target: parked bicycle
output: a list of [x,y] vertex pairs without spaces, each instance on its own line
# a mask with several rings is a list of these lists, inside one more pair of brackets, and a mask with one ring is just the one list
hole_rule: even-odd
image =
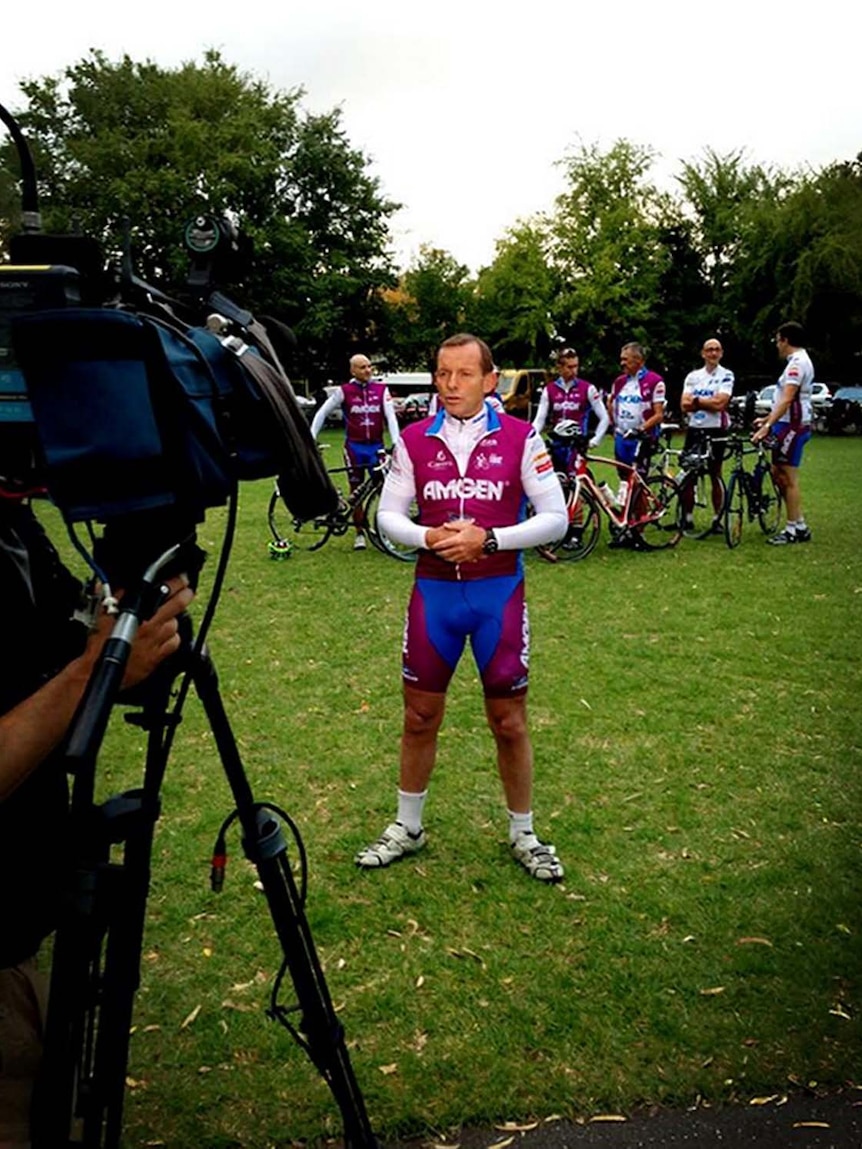
[[[661,472],[643,476],[635,463],[631,466],[615,463],[608,458],[587,454],[587,438],[578,432],[577,424],[567,420],[557,424],[550,435],[570,447],[570,462],[567,472],[556,472],[565,495],[569,524],[564,538],[536,550],[542,557],[551,561],[583,559],[593,552],[599,539],[602,514],[608,519],[612,546],[629,546],[642,550],[660,550],[676,545],[682,534],[680,520],[679,487],[673,479]],[[591,468],[598,465],[612,466],[625,475],[626,496],[620,505],[616,502],[608,484],[597,482]]]
[[[751,523],[757,520],[763,533],[771,536],[779,530],[784,512],[784,503],[782,494],[773,477],[771,463],[763,442],[753,444],[746,438],[739,436],[730,436],[727,441],[733,465],[728,479],[724,513],[724,533],[727,546],[734,549],[741,541],[745,520]],[[745,456],[757,456],[753,469],[749,471],[745,465]]]
[[715,450],[721,450],[726,439],[704,439],[693,447],[677,449],[672,447],[672,434],[680,429],[678,424],[662,424],[660,438],[663,442],[661,453],[657,455],[658,470],[674,479],[680,490],[681,524],[686,537],[702,539],[716,533],[722,534],[726,501],[726,485],[715,464]]
[[[279,493],[277,480],[270,500],[268,510],[268,522],[272,538],[269,544],[270,555],[274,558],[287,557],[295,547],[311,551],[319,550],[332,536],[342,536],[358,524],[374,546],[383,553],[402,561],[412,561],[416,554],[416,548],[405,547],[391,539],[378,527],[377,516],[380,495],[389,465],[389,458],[383,452],[377,465],[370,470],[360,484],[346,495],[342,495],[335,510],[326,515],[307,520],[289,517]],[[349,466],[329,468],[329,474],[334,477],[348,474]],[[354,516],[358,507],[359,517]]]

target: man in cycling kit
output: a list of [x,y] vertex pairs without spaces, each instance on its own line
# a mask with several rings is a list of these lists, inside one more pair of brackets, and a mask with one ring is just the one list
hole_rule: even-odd
[[[388,429],[392,445],[396,444],[400,434],[397,419],[389,390],[383,382],[372,379],[372,365],[365,355],[357,354],[350,359],[351,378],[348,383],[334,389],[315,414],[311,427],[312,437],[316,440],[329,414],[341,407],[345,418],[346,432],[344,452],[350,490],[355,490],[379,460],[380,453],[383,449],[384,421]],[[365,549],[366,545],[363,529],[362,508],[357,506],[354,512],[356,534],[354,550]]]
[[[591,450],[599,445],[609,425],[608,413],[596,387],[584,379],[578,378],[579,358],[575,349],[567,348],[560,351],[557,356],[558,378],[543,389],[533,423],[536,432],[540,434],[548,421],[552,433],[557,424],[565,420],[572,420],[578,425],[579,433],[584,436],[588,435],[590,411],[595,414],[597,425],[588,445]],[[570,464],[572,449],[570,445],[554,441],[552,436],[550,444],[551,455],[556,471],[567,473]]]
[[[560,881],[564,870],[552,846],[541,842],[532,828],[532,747],[527,727],[526,698],[528,679],[529,631],[521,550],[560,538],[568,526],[562,492],[543,442],[529,423],[494,411],[486,399],[495,385],[489,348],[474,336],[463,334],[449,339],[439,348],[435,381],[443,408],[437,415],[407,427],[395,450],[377,513],[381,529],[399,542],[421,548],[404,631],[402,669],[404,706],[397,816],[378,839],[355,856],[360,868],[381,868],[424,847],[423,811],[449,684],[468,638],[482,679],[486,716],[496,744],[498,767],[509,811],[509,838],[514,858],[535,878],[548,882]],[[408,513],[415,498],[419,505],[419,522],[413,522]],[[532,503],[535,515],[524,519],[526,499]]]
[[[649,452],[646,446],[650,439],[656,442],[664,413],[666,388],[663,378],[645,366],[646,352],[640,343],[630,342],[621,347],[620,361],[623,371],[613,382],[609,404],[611,421],[614,425],[614,454],[617,462],[631,466],[637,460],[645,462]],[[620,471],[620,483],[617,500],[621,505],[626,498],[627,477],[625,471]],[[639,452],[640,441],[645,444]],[[645,434],[649,439],[641,440]]]
[[785,322],[778,328],[775,340],[778,353],[787,363],[778,381],[772,408],[767,416],[756,421],[752,441],[758,442],[775,435],[776,442],[773,451],[773,476],[783,494],[787,510],[787,522],[785,528],[767,541],[775,546],[810,541],[811,535],[802,511],[798,474],[804,448],[811,436],[813,364],[804,346],[805,336],[802,326],[795,322]]
[[[705,365],[689,373],[685,379],[681,400],[682,413],[687,417],[688,428],[684,446],[685,451],[701,451],[708,448],[710,455],[709,471],[712,476],[712,498],[715,521],[719,522],[723,506],[723,491],[720,480],[725,450],[724,445],[711,441],[724,437],[730,424],[728,410],[734,386],[734,373],[720,364],[723,349],[719,340],[710,337],[704,342],[701,353]],[[683,505],[684,527],[693,526],[692,507]],[[693,499],[693,490],[687,488],[683,495]]]

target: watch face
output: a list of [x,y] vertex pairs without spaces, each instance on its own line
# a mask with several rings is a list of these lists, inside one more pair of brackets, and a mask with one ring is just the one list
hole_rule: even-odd
[[489,533],[486,538],[483,544],[483,551],[487,554],[492,554],[497,552],[498,548],[498,543],[496,537],[491,533]]

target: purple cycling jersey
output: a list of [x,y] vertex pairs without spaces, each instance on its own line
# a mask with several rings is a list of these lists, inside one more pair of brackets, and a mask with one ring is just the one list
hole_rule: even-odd
[[592,385],[583,379],[577,377],[569,387],[565,387],[560,378],[547,385],[546,392],[548,399],[548,421],[551,428],[563,420],[572,420],[576,422],[582,435],[587,433],[588,419],[591,406],[589,394]]
[[346,437],[348,441],[382,443],[385,423],[384,408],[384,400],[387,390],[385,383],[373,380],[364,385],[352,379],[347,383],[342,385],[343,401],[343,409],[346,421]]
[[[415,423],[404,430],[402,441],[412,460],[421,523],[428,527],[436,527],[457,519],[470,519],[486,529],[514,524],[522,517],[525,502],[521,476],[521,466],[526,438],[535,433],[530,425],[512,417],[495,414],[494,422],[473,449],[463,475],[459,471],[457,461],[442,436],[434,431],[441,421]],[[449,580],[474,579],[515,573],[519,568],[519,551],[499,551],[474,563],[451,564],[430,551],[421,551],[417,567],[417,577]]]

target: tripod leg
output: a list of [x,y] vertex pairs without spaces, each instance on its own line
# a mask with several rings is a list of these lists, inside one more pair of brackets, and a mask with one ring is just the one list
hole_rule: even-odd
[[[139,980],[140,954],[149,877],[149,860],[153,826],[158,812],[144,814],[143,791],[131,791],[93,808],[81,838],[86,844],[86,857],[79,854],[63,920],[58,928],[54,952],[44,1056],[33,1108],[33,1149],[55,1149],[59,1146],[113,1147],[119,1145],[132,1007]],[[125,841],[123,864],[110,861],[110,846]]]
[[[159,792],[166,761],[164,738],[170,682],[165,680],[162,693],[149,699],[140,723],[149,731],[144,787],[111,798],[98,807],[91,804],[93,764],[76,776],[73,790],[70,862],[72,873],[65,896],[65,908],[55,940],[43,1062],[35,1093],[32,1124],[34,1149],[62,1149],[81,1146],[87,1149],[116,1149],[120,1142],[130,1028],[134,998],[138,986],[154,827],[160,813]],[[122,861],[112,860],[111,850],[122,845]]]
[[248,858],[255,864],[293,983],[302,1016],[300,1027],[306,1041],[309,1055],[328,1085],[341,1112],[346,1149],[376,1149],[377,1142],[370,1125],[363,1098],[349,1059],[342,1026],[335,1012],[288,859],[285,838],[276,815],[255,802],[219,692],[216,671],[207,653],[203,652],[192,671],[195,688],[207,715],[236,805]]

